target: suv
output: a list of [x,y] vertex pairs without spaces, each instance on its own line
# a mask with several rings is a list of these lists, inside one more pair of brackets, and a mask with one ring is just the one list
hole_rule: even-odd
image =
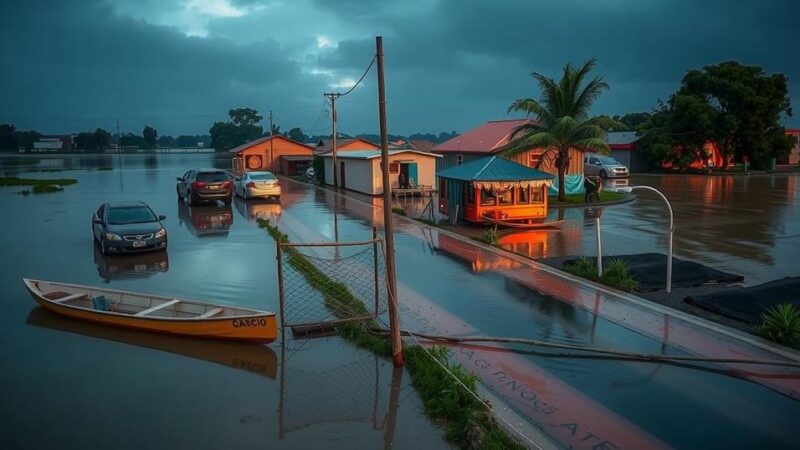
[[188,197],[190,205],[195,205],[202,201],[212,201],[221,200],[226,204],[230,204],[232,200],[233,190],[233,184],[230,177],[226,171],[218,169],[208,169],[204,170],[194,169],[188,171],[182,176],[177,178],[178,183],[176,187],[178,197],[180,201]]
[[629,177],[629,173],[628,168],[622,165],[614,159],[608,156],[590,153],[584,156],[584,174],[588,176],[598,176],[601,178],[608,178]]

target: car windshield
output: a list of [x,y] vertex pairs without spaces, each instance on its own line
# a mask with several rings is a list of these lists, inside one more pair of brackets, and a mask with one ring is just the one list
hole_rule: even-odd
[[108,213],[108,224],[117,225],[152,222],[158,220],[149,208],[145,206],[133,206],[135,207],[111,208]]
[[618,165],[619,163],[614,159],[610,157],[604,156],[600,156],[598,157],[597,157],[600,162],[605,165]]
[[197,181],[202,182],[209,183],[222,182],[230,180],[225,172],[200,172],[197,176]]
[[269,180],[275,180],[276,178],[274,175],[270,174],[252,174],[251,173],[250,178],[254,180],[264,181]]

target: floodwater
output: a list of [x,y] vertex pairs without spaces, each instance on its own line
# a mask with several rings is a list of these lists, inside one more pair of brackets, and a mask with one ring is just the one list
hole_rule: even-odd
[[[113,283],[113,287],[277,310],[274,242],[254,224],[256,217],[272,218],[293,242],[360,241],[371,238],[371,227],[382,225],[382,211],[360,201],[284,179],[282,205],[235,201],[232,206],[185,207],[176,203],[174,178],[188,167],[216,164],[208,155],[127,157],[121,171],[115,158],[91,163],[75,157],[69,163],[85,168],[118,165],[113,171],[82,170],[25,175],[79,178],[79,183],[58,194],[25,197],[11,193],[19,188],[3,188],[0,193],[6,213],[2,238],[6,313],[0,329],[0,356],[3,360],[0,444],[3,448],[83,448],[101,439],[118,447],[238,448],[251,446],[373,448],[392,441],[397,448],[442,448],[441,432],[425,421],[408,379],[390,365],[333,338],[254,347],[221,348],[151,336],[129,335],[56,318],[37,309],[22,287],[21,276],[89,284]],[[800,425],[800,373],[780,368],[710,364],[660,364],[571,355],[527,347],[473,345],[452,347],[454,360],[480,376],[484,384],[508,406],[564,448],[771,448],[798,448],[795,429]],[[460,239],[413,222],[398,221],[395,235],[402,327],[434,334],[505,336],[657,354],[773,358],[780,357],[674,318],[631,305],[611,295],[569,282],[545,270],[477,248]],[[103,200],[145,199],[159,214],[168,215],[169,256],[107,261],[92,250],[89,222],[93,209]],[[660,218],[654,201],[649,212],[638,217],[607,207],[601,220],[625,230],[625,214],[631,215],[630,234],[655,247],[659,244],[658,229],[649,224]],[[560,233],[559,243],[565,248],[587,240],[581,233]],[[648,212],[644,198],[616,208]],[[686,224],[689,213],[676,206],[677,216]],[[391,384],[401,385],[400,396],[391,397]],[[581,217],[577,230],[591,230]],[[605,236],[604,245],[613,252],[612,239]],[[546,238],[540,248],[557,246]],[[798,214],[787,206],[782,215]]]
[[[662,176],[634,175],[628,179],[608,180],[606,188],[616,185],[647,185],[660,190],[669,199],[674,215],[674,255],[710,266],[716,269],[744,276],[744,285],[755,285],[789,276],[799,276],[797,257],[800,252],[800,174],[794,172],[743,176],[666,175]],[[667,254],[668,213],[665,202],[653,192],[636,189],[634,202],[590,209],[581,207],[551,208],[548,220],[565,219],[563,231],[554,233],[541,231],[525,232],[507,236],[500,242],[505,248],[536,259],[541,258],[596,254],[595,217],[600,214],[602,248],[605,255],[657,252]],[[411,214],[419,215],[430,199],[416,198],[401,202]],[[466,230],[477,235],[480,229]]]
[[[335,338],[256,345],[187,339],[118,329],[68,320],[37,307],[22,285],[22,276],[213,301],[278,311],[274,241],[255,225],[255,217],[280,214],[281,204],[253,202],[190,207],[176,202],[174,179],[190,167],[228,166],[228,159],[215,164],[210,155],[123,156],[121,170],[118,156],[47,158],[34,167],[62,172],[31,171],[0,157],[0,167],[5,173],[38,178],[77,178],[79,182],[54,195],[16,195],[24,187],[0,187],[0,202],[3,210],[0,267],[4,311],[0,329],[0,449],[172,448],[181,449],[296,448],[448,448],[441,430],[427,421],[407,373],[394,371],[391,362],[352,347]],[[167,215],[169,251],[130,256],[102,256],[92,245],[89,219],[100,203],[111,200],[145,200],[157,213]]]

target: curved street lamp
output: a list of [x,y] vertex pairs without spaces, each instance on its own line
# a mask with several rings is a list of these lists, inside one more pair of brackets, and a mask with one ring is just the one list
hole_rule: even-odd
[[669,214],[669,225],[668,248],[668,254],[666,282],[666,291],[669,295],[671,291],[673,249],[673,236],[674,232],[673,213],[670,203],[664,194],[658,190],[652,187],[643,185],[636,186],[623,186],[612,189],[617,192],[630,193],[636,189],[650,190],[658,194],[664,201],[666,203]]

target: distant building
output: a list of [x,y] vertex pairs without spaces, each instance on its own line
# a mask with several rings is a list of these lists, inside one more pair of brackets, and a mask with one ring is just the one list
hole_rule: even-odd
[[[372,142],[362,138],[349,138],[347,139],[337,139],[337,155],[339,151],[354,150],[379,150],[380,146]],[[333,148],[333,143],[332,139],[320,139],[317,143],[314,150],[316,154],[323,154],[332,152]]]
[[269,136],[244,144],[229,151],[233,154],[232,163],[233,170],[238,172],[250,170],[256,171],[261,170],[282,173],[286,175],[293,175],[302,174],[312,161],[314,150],[312,146],[295,141],[280,134],[273,137]]
[[796,128],[792,129],[786,129],[786,134],[791,136],[795,138],[794,146],[786,157],[780,159],[777,163],[784,164],[790,164],[794,165],[800,163],[800,128]]
[[68,152],[73,150],[72,140],[72,136],[68,135],[55,135],[51,136],[43,136],[33,143],[32,152]]
[[[381,151],[377,149],[368,150],[347,150],[337,153],[337,173],[339,186],[354,191],[372,195],[382,195],[383,189],[381,162]],[[431,191],[435,186],[435,174],[436,160],[441,157],[435,154],[411,149],[389,149],[388,153],[389,157],[388,165],[390,182],[393,189],[400,188],[401,173],[409,187],[426,187]],[[321,155],[324,159],[324,178],[327,184],[332,185],[333,175],[333,164],[332,151]]]
[[625,132],[613,132],[607,133],[607,142],[611,151],[609,155],[620,163],[628,168],[631,173],[648,171],[652,166],[640,152],[636,151],[637,142],[639,141],[639,137],[636,132],[630,131]]

